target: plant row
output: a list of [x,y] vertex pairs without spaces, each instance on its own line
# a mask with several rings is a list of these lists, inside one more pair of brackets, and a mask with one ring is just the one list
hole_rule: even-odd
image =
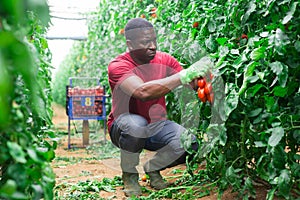
[[50,84],[51,82],[51,65],[50,67],[51,56],[45,36],[46,30],[50,22],[49,9],[46,1],[19,1],[1,0],[0,5],[0,111],[0,199],[53,199],[53,189],[55,182],[55,177],[51,167],[50,163],[54,157],[54,150],[56,143],[51,139],[55,137],[51,129],[51,122],[52,112],[51,108],[52,96]]
[[[217,0],[197,1],[193,0],[163,1],[159,0],[153,1],[116,0],[109,1],[100,1],[98,11],[88,15],[89,21],[89,34],[87,40],[76,44],[58,73],[56,77],[81,76],[92,76],[96,74],[101,80],[103,85],[108,86],[107,77],[107,66],[110,60],[120,53],[126,50],[124,34],[124,27],[128,20],[135,17],[142,17],[152,22],[157,30],[157,42],[159,50],[167,52],[176,57],[185,69],[204,55],[210,55],[214,60],[215,66],[212,72],[214,77],[211,82],[213,94],[213,103],[199,99],[200,92],[187,91],[183,88],[178,88],[167,96],[168,117],[182,124],[198,137],[199,150],[188,165],[188,170],[193,178],[181,184],[196,184],[204,179],[215,183],[221,196],[224,191],[230,187],[245,199],[254,198],[256,194],[254,182],[264,182],[269,189],[266,199],[273,199],[276,195],[288,199],[292,199],[299,194],[300,178],[299,174],[300,114],[300,95],[299,80],[300,74],[299,3],[293,0],[277,1],[229,1]],[[193,173],[195,169],[205,159],[207,168],[197,174]],[[189,134],[183,138],[185,147],[190,143]],[[58,86],[55,95],[63,97]]]

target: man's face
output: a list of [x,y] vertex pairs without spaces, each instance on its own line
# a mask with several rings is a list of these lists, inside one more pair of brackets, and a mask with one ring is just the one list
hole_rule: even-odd
[[134,35],[133,39],[129,40],[127,40],[127,45],[130,52],[130,54],[135,61],[139,64],[145,64],[150,62],[154,57],[156,53],[157,44],[156,43],[156,34],[153,28],[148,28],[146,29],[141,29],[129,30],[131,31],[135,31],[131,33]]

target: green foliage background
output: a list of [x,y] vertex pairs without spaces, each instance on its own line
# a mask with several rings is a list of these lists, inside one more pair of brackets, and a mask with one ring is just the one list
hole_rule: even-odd
[[0,199],[53,199],[53,190],[55,179],[50,163],[54,156],[54,150],[56,143],[48,139],[55,136],[50,130],[52,113],[51,106],[52,101],[50,84],[51,80],[50,64],[51,56],[51,52],[49,51],[47,41],[44,36],[50,20],[49,11],[46,1],[18,1],[2,0],[0,4],[0,116]]
[[[245,199],[256,196],[253,181],[263,180],[270,189],[266,199],[273,199],[275,194],[287,199],[293,199],[296,193],[299,197],[300,177],[299,167],[300,121],[300,96],[299,79],[300,75],[299,2],[292,0],[246,1],[242,0],[232,1],[217,0],[197,1],[187,0],[165,1],[113,0],[115,1],[100,1],[98,11],[89,15],[89,33],[87,41],[77,43],[72,52],[62,65],[55,79],[54,92],[55,101],[64,104],[65,100],[64,88],[67,83],[67,78],[73,76],[96,76],[101,78],[102,84],[108,86],[107,79],[107,66],[110,60],[120,53],[126,50],[124,38],[120,31],[131,17],[140,17],[143,13],[157,28],[159,50],[166,51],[175,56],[185,68],[201,57],[204,53],[208,53],[215,59],[214,80],[213,85],[216,92],[216,99],[212,110],[209,104],[204,104],[197,100],[192,100],[184,105],[189,112],[182,112],[182,102],[178,102],[174,94],[168,95],[167,100],[170,118],[180,122],[183,117],[187,122],[199,117],[200,124],[192,130],[199,138],[200,149],[197,156],[188,166],[190,171],[202,161],[206,160],[206,169],[200,173],[192,175],[186,184],[194,184],[199,181],[211,180],[218,186],[220,196],[224,190],[230,186]],[[153,18],[150,11],[153,7],[157,7],[156,11],[157,17]],[[211,117],[214,113],[220,121],[215,122]],[[193,27],[193,22],[199,22],[199,27]],[[246,38],[242,38],[242,34],[247,34]],[[220,87],[220,80],[224,87]]]

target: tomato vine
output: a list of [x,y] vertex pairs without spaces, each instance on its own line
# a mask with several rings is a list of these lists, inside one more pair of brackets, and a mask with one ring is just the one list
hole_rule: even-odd
[[29,1],[14,2],[6,0],[0,2],[0,69],[1,73],[0,84],[0,142],[1,146],[0,153],[0,197],[6,199],[53,199],[53,190],[55,179],[50,163],[54,156],[55,142],[46,139],[54,138],[54,133],[50,130],[52,117],[51,102],[52,102],[50,85],[51,79],[50,65],[51,55],[44,35],[50,21],[49,10],[46,1],[35,2]]
[[[214,106],[202,102],[197,98],[188,100],[181,98],[177,99],[179,91],[175,91],[167,96],[167,105],[169,109],[169,118],[187,124],[199,120],[198,124],[190,129],[199,139],[200,149],[192,162],[188,163],[188,171],[193,172],[202,161],[206,159],[206,169],[192,174],[191,178],[185,177],[185,184],[194,184],[204,180],[210,180],[218,188],[220,197],[227,188],[231,187],[246,199],[255,197],[254,181],[263,181],[270,189],[266,198],[272,199],[277,195],[287,199],[291,199],[300,193],[299,188],[300,181],[299,172],[300,117],[299,58],[300,47],[299,34],[299,2],[292,0],[280,1],[211,1],[163,1],[159,0],[151,1],[117,0],[113,1],[101,1],[98,12],[92,13],[89,25],[89,38],[79,46],[68,64],[72,69],[64,69],[71,75],[91,76],[97,74],[102,80],[104,85],[108,85],[107,81],[106,70],[108,62],[116,55],[126,49],[123,35],[121,33],[128,19],[142,16],[153,22],[157,30],[159,49],[170,53],[180,61],[184,68],[208,53],[215,61],[213,88],[214,94]],[[150,12],[155,7],[155,17],[151,17]]]

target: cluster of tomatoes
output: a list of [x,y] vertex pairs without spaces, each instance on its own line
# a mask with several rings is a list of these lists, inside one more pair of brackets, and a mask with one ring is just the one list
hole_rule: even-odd
[[211,73],[208,80],[206,77],[200,77],[197,82],[198,87],[197,91],[198,97],[203,103],[207,102],[207,101],[212,104],[214,100],[214,95],[211,80],[212,82],[213,76]]
[[97,116],[102,115],[103,108],[102,107],[102,102],[104,94],[104,90],[103,86],[99,86],[88,88],[81,88],[77,86],[73,88],[69,87],[67,89],[67,93],[68,97],[72,97],[71,100],[72,106],[71,111],[74,116]]
[[81,101],[76,101],[75,99],[72,103],[72,114],[75,116],[97,116],[102,115],[102,102],[98,101],[93,102],[93,105],[89,106],[84,106]]
[[102,86],[98,86],[91,88],[81,88],[77,86],[73,88],[69,87],[67,93],[68,91],[68,95],[69,97],[72,96],[103,96],[104,94],[104,88]]

